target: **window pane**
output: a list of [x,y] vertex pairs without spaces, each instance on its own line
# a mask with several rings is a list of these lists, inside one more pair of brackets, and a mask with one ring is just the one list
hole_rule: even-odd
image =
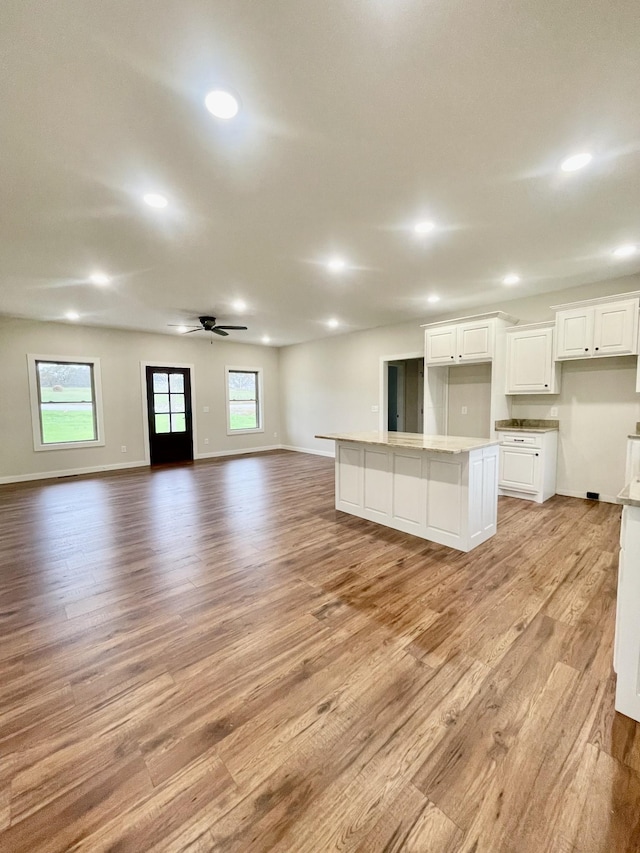
[[70,442],[93,441],[97,438],[92,403],[63,404],[48,402],[43,402],[40,408],[43,444]]
[[154,392],[159,393],[167,393],[169,389],[168,380],[168,373],[153,373],[153,388]]
[[257,404],[255,401],[230,401],[229,405],[230,421],[230,429],[258,429]]
[[40,389],[40,401],[61,403],[68,402],[84,402],[91,403],[93,399],[92,386],[92,368],[90,364],[45,362],[39,361],[37,366]]
[[257,374],[254,372],[244,372],[230,371],[228,375],[229,389],[229,400],[257,400]]
[[157,413],[168,412],[170,411],[169,402],[169,394],[159,394],[157,392],[154,396],[154,411]]
[[179,413],[177,414],[171,414],[171,432],[186,432],[186,422],[184,413]]
[[183,374],[169,374],[169,381],[170,389],[171,393],[184,393],[184,378]]
[[170,433],[170,427],[169,414],[155,414],[155,429],[156,433]]
[[185,412],[185,394],[170,394],[171,404],[171,412]]

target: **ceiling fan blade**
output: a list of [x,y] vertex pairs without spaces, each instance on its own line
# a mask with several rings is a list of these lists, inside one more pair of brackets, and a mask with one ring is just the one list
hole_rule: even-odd
[[197,327],[192,329],[191,329],[184,332],[181,334],[189,334],[195,332],[202,331],[202,329],[201,327]]
[[211,332],[221,336],[228,336],[228,332],[224,331],[221,327],[215,327],[210,330]]
[[[185,328],[186,328],[186,326],[183,322],[183,324],[167,324],[168,327]],[[199,327],[192,327],[195,328],[201,328]]]
[[217,328],[215,329],[231,330],[246,330],[249,328],[245,326],[229,325],[219,325],[215,327]]

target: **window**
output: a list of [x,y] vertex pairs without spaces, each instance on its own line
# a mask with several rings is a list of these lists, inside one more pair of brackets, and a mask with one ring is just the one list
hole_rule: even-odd
[[260,368],[234,368],[226,367],[227,406],[227,434],[255,432],[263,432],[262,413],[262,372]]
[[35,451],[103,445],[99,360],[94,358],[74,359],[29,355],[28,359],[34,444]]

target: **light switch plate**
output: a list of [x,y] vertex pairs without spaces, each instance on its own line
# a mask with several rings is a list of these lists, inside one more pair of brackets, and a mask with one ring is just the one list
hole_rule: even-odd
[[377,405],[372,405],[371,407],[371,411],[375,413],[379,412],[379,406]]
[[553,406],[550,410],[550,417],[553,418],[557,418],[558,416],[558,408]]
[[462,406],[461,410],[461,414],[464,415],[466,415],[468,410],[466,406]]
[[210,412],[209,411],[209,406],[204,406],[203,408],[203,412],[206,413]]

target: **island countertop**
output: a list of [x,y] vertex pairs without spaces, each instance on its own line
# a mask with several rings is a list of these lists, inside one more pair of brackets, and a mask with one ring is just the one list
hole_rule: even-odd
[[486,447],[497,445],[498,441],[485,438],[436,435],[426,435],[419,433],[414,433],[379,431],[374,430],[349,433],[323,434],[316,435],[314,438],[391,447],[420,450],[452,454],[459,454]]
[[618,503],[630,506],[640,507],[640,478],[635,477],[632,481],[626,485],[624,489],[617,495],[616,499]]

